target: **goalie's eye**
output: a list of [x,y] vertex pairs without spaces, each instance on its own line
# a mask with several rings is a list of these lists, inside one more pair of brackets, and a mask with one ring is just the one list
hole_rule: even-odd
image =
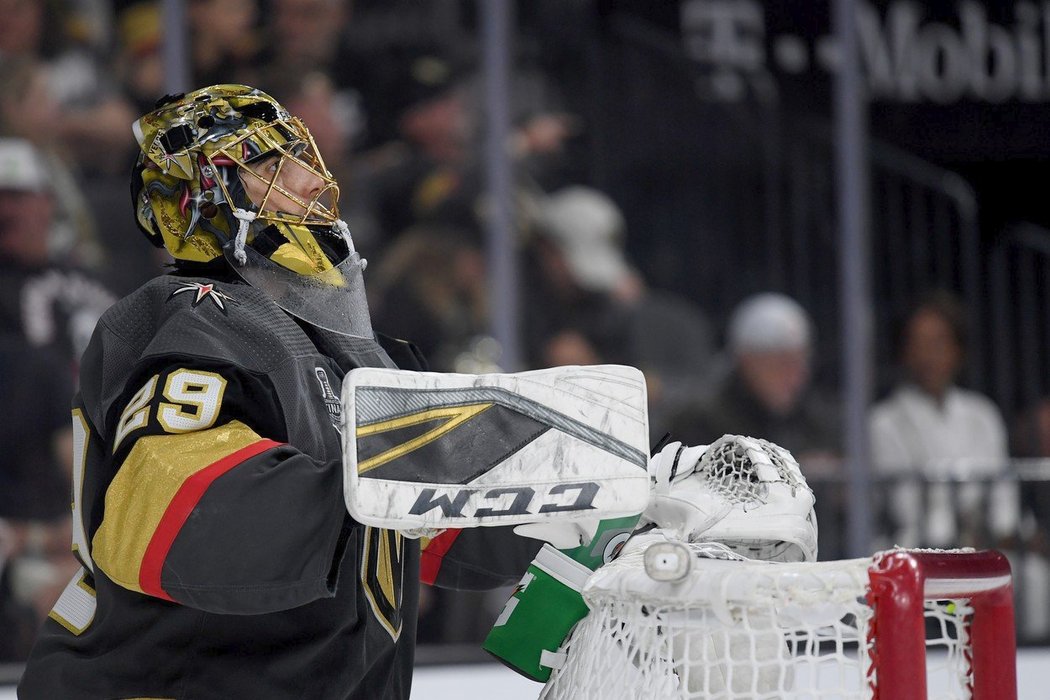
[[254,160],[246,165],[251,171],[265,179],[270,179],[277,171],[280,158],[276,155],[271,155]]

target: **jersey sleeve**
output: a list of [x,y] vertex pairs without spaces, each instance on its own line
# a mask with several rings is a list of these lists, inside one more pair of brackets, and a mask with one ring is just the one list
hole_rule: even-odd
[[228,365],[185,358],[163,358],[138,371],[114,409],[104,441],[112,475],[105,487],[103,512],[91,539],[91,555],[97,567],[118,585],[143,594],[217,613],[256,614],[292,608],[334,594],[339,563],[351,526],[342,501],[339,461],[319,459],[288,443],[282,412],[266,376]]
[[451,529],[423,542],[420,563],[420,579],[424,583],[441,587],[465,590],[485,590],[513,584],[518,581],[543,544],[541,541],[516,535],[511,527],[482,527],[469,529]]

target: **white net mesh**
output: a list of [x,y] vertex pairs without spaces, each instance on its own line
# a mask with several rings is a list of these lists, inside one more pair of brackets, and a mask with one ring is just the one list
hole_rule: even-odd
[[[756,438],[741,438],[737,436],[727,436],[712,444],[705,453],[697,467],[696,473],[702,477],[712,489],[734,504],[750,508],[765,504],[768,498],[769,482],[783,481],[792,489],[809,489],[793,460],[784,459],[782,450],[767,441]],[[760,467],[747,453],[749,441],[757,444],[762,450],[762,455],[769,463]],[[767,475],[760,474],[760,468],[770,467],[774,473]]]
[[928,697],[934,699],[953,700],[957,698],[968,698],[972,697],[971,652],[967,621],[972,615],[973,611],[966,599],[944,601],[925,601],[927,628],[927,659]]
[[[823,563],[788,564],[742,561],[696,558],[686,579],[673,583],[658,583],[646,575],[641,550],[625,555],[592,575],[583,593],[592,611],[577,627],[566,646],[566,663],[554,672],[541,697],[550,700],[584,699],[607,700],[646,698],[753,700],[791,698],[871,698],[877,681],[870,660],[874,648],[869,629],[874,612],[866,602],[868,559]],[[966,616],[971,612],[966,600],[926,602],[929,698],[970,698]],[[710,553],[711,545],[693,544],[690,549]]]

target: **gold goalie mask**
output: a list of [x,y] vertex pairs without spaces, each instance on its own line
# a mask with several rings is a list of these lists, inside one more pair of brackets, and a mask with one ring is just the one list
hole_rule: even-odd
[[328,170],[307,128],[267,94],[244,85],[217,85],[161,100],[156,109],[134,123],[133,128],[140,150],[132,180],[132,194],[138,225],[155,246],[166,248],[177,262],[205,264],[224,258],[245,281],[268,294],[284,310],[318,327],[358,337],[372,337],[362,278],[364,262],[355,250],[350,232],[338,213],[339,187]]

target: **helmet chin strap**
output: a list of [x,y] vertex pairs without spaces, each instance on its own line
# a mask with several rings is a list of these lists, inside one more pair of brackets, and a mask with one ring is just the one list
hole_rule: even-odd
[[256,219],[257,213],[240,208],[234,207],[231,212],[239,220],[238,229],[234,241],[234,246],[233,255],[236,261],[242,266],[247,263],[247,257],[244,251],[249,227],[252,222]]
[[[247,256],[244,250],[250,225],[257,217],[258,213],[234,206],[231,211],[238,220],[238,229],[233,242],[234,247],[233,254],[234,259],[242,266],[247,263]],[[342,219],[336,219],[332,226],[333,230],[341,237],[347,246],[349,253],[357,253],[348,226]],[[367,260],[361,258],[361,269],[364,270],[367,266]]]
[[[356,253],[356,251],[349,228],[345,221],[337,218],[333,224],[334,231],[339,234],[346,244],[348,249],[348,254]],[[367,267],[367,259],[361,258],[361,268],[363,272]]]

